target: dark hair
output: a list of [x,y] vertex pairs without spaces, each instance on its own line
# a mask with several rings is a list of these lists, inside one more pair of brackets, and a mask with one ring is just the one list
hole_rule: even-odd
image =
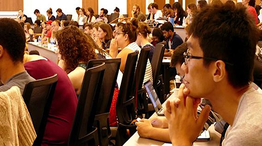
[[188,7],[191,11],[193,14],[197,12],[197,6],[193,3],[189,4],[188,4],[187,8]]
[[34,22],[38,25],[36,26],[40,26],[41,25],[41,21],[39,20],[37,20]]
[[159,28],[154,28],[152,32],[152,36],[153,36],[157,37],[160,42],[161,42],[166,38],[164,38],[162,30]]
[[103,12],[106,16],[108,14],[108,10],[107,9],[103,9]]
[[235,3],[231,0],[227,0],[225,4],[226,5],[233,8],[235,7]]
[[120,12],[120,10],[117,6],[114,10],[114,11],[119,12]]
[[175,2],[173,5],[173,10],[177,9],[177,13],[178,17],[181,16],[185,16],[186,14],[184,10],[179,2]]
[[171,9],[172,7],[170,4],[166,4],[162,7],[164,8]]
[[164,30],[167,31],[171,30],[173,33],[174,29],[172,23],[168,22],[166,22],[161,26],[161,30],[164,31]]
[[106,42],[107,40],[111,40],[113,36],[113,34],[111,26],[108,24],[102,23],[104,24],[102,24],[99,26],[103,31],[107,33],[105,37]]
[[69,26],[75,26],[79,28],[79,25],[77,21],[70,21],[69,24]]
[[153,3],[150,3],[147,8],[147,9],[151,9]]
[[86,12],[84,8],[80,8],[79,11],[81,9],[84,15],[87,16]]
[[171,57],[171,66],[174,67],[178,64],[181,65],[183,64],[184,60],[183,53],[187,51],[187,45],[186,43],[182,43],[182,44],[176,47]]
[[35,9],[34,12],[34,14],[39,13],[41,12],[37,9]]
[[123,23],[121,22],[117,23],[117,27],[121,28],[123,33],[128,35],[129,42],[131,43],[136,41],[137,37],[137,36],[138,20],[136,19],[132,19],[131,22]]
[[207,1],[205,0],[199,0],[198,3],[199,8],[202,9],[207,6]]
[[260,14],[261,6],[260,5],[256,5],[255,8],[256,12],[259,17]]
[[29,55],[40,55],[39,51],[37,50],[31,50],[29,53]]
[[[231,85],[235,87],[241,87],[248,84],[248,82],[252,80],[252,71],[254,64],[254,59],[256,46],[259,36],[259,32],[255,24],[252,20],[250,16],[246,13],[246,8],[243,6],[237,6],[233,8],[226,5],[220,6],[208,6],[197,14],[189,28],[189,31],[192,37],[197,38],[200,46],[203,52],[204,57],[214,58],[219,60],[223,60],[226,65],[226,70],[228,74],[228,79]],[[204,61],[204,65],[207,66],[213,61],[205,59]]]
[[253,0],[250,0],[248,4],[249,4],[249,6],[255,7],[255,2],[257,1]]
[[91,23],[84,23],[83,28],[84,30],[87,26],[90,30],[91,29],[93,28],[93,24]]
[[156,3],[152,3],[151,7],[154,8],[158,9],[158,4]]
[[80,8],[81,7],[76,7],[77,8],[74,10],[79,10]]
[[91,41],[93,40],[88,39],[87,35],[83,34],[85,33],[75,26],[68,26],[63,29],[58,31],[56,35],[56,37],[58,44],[59,48],[59,52],[61,55],[63,60],[65,61],[66,69],[70,71],[74,70],[77,66],[78,66],[79,62],[87,63],[91,59],[96,59],[96,54],[94,49],[95,47]]
[[62,13],[62,9],[60,8],[59,8],[55,11],[61,13]]
[[137,4],[133,5],[136,6],[136,9],[139,10],[140,13],[140,8]]
[[12,19],[6,18],[0,18],[0,45],[5,49],[6,49],[10,57],[14,63],[17,62],[23,62],[24,51],[25,47],[25,42],[26,42],[24,30],[19,23]]
[[60,21],[63,22],[64,27],[68,26],[70,22],[69,20],[64,20]]
[[46,12],[49,14],[53,14],[52,9],[53,8],[49,8]]
[[139,22],[138,25],[138,32],[141,33],[144,38],[148,38],[146,37],[151,33],[151,29],[147,23],[143,22]]
[[87,9],[90,13],[90,17],[88,14],[87,17],[87,21],[90,22],[91,22],[91,20],[94,15],[94,10],[90,7]]

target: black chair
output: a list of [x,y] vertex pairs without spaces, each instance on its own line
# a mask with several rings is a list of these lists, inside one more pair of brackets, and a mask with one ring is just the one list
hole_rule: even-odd
[[97,98],[101,89],[101,86],[105,68],[105,64],[104,63],[100,65],[92,68],[87,69],[85,73],[81,89],[78,103],[74,121],[71,131],[69,139],[69,146],[75,146],[86,145],[95,146],[99,145],[97,128],[93,126],[95,115],[95,108],[93,108],[98,106],[98,98]]
[[134,87],[134,92],[135,100],[137,108],[136,108],[138,111],[138,115],[146,114],[146,117],[149,117],[148,112],[148,105],[147,107],[148,102],[146,96],[146,92],[144,88],[141,87],[143,87],[143,83],[145,74],[148,61],[149,54],[150,50],[150,48],[145,48],[141,50],[137,64],[135,74],[135,79],[133,84],[135,88]]
[[67,20],[70,21],[72,20],[72,14],[67,14],[66,17],[67,15]]
[[116,108],[117,115],[118,121],[118,126],[116,140],[117,145],[123,145],[125,141],[131,136],[127,133],[127,129],[128,129],[131,135],[136,131],[135,126],[136,125],[131,125],[132,121],[136,118],[136,114],[135,103],[134,97],[132,92],[134,87],[133,88],[133,83],[135,71],[136,64],[138,55],[138,51],[128,54],[121,84],[117,101]]
[[[119,14],[115,13],[111,13],[111,15],[109,15],[108,23],[109,23],[114,20],[118,18],[119,18]],[[117,23],[118,21],[117,20],[113,23]]]
[[52,102],[53,97],[56,85],[58,78],[56,73],[55,75],[54,75],[50,77],[30,82],[25,86],[23,94],[23,97],[28,109],[32,119],[33,123],[35,129],[37,134],[37,138],[35,140],[33,145],[41,145],[45,130],[45,129],[47,122],[48,116]]
[[99,106],[95,107],[96,109],[96,113],[94,125],[97,127],[99,136],[99,142],[101,146],[107,146],[109,143],[109,141],[111,134],[109,123],[109,112],[111,105],[112,100],[117,77],[119,70],[121,59],[119,58],[115,58],[117,59],[90,60],[88,64],[88,68],[92,67],[105,63],[105,70],[103,79],[99,96],[98,97]]
[[164,90],[163,79],[162,74],[160,74],[161,67],[164,54],[164,49],[165,51],[164,45],[160,43],[158,43],[155,48],[151,62],[153,75],[153,85],[156,90],[158,96],[162,104],[165,100],[164,94]]

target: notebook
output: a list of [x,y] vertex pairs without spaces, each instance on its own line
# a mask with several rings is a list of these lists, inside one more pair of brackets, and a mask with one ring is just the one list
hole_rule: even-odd
[[156,113],[159,116],[164,116],[164,111],[160,101],[153,86],[151,81],[150,80],[148,81],[145,83],[144,82],[144,86],[148,95],[148,96],[150,99],[152,103]]

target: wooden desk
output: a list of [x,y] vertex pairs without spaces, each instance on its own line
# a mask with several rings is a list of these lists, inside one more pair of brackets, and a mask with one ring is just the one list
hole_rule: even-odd
[[[126,146],[139,146],[158,145],[171,145],[171,143],[167,143],[155,140],[143,138],[140,138],[137,132],[136,133],[132,135],[130,139],[123,145]],[[213,123],[209,128],[208,130],[210,134],[210,139],[209,141],[195,142],[194,141],[193,146],[219,146],[220,139],[220,135],[219,133],[215,131]],[[177,93],[177,91],[174,95],[174,93],[166,100],[169,100],[175,97]],[[155,113],[150,117],[158,116]],[[166,102],[163,105],[164,108]]]
[[186,37],[186,32],[184,28],[185,27],[179,26],[175,26],[174,28],[174,32],[175,32],[181,37],[184,42]]
[[40,54],[42,56],[49,59],[50,60],[57,64],[58,60],[58,57],[56,53],[52,50],[45,47],[39,46],[37,42],[36,43],[34,42],[29,42],[27,43],[28,47],[28,51],[35,50],[37,50]]

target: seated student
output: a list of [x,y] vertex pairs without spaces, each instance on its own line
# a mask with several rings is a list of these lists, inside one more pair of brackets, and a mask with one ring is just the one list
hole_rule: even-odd
[[48,22],[50,19],[51,21],[55,21],[55,16],[53,15],[52,8],[49,8],[46,12],[48,18]]
[[13,86],[17,86],[20,88],[21,94],[23,93],[25,85],[30,82],[34,80],[25,70],[23,64],[23,58],[25,46],[25,41],[26,43],[24,31],[19,23],[12,19],[6,18],[1,18],[0,21],[0,72],[0,76],[1,82],[0,91],[5,91],[9,89]]
[[95,22],[101,22],[101,21],[105,23],[108,23],[107,14],[108,14],[108,10],[103,8],[100,10],[100,15],[99,16],[96,20]]
[[80,8],[78,11],[79,13],[78,20],[76,20],[80,26],[81,25],[82,25],[87,22],[87,16],[85,15],[87,15],[84,8]]
[[[138,23],[137,19],[132,19],[132,21],[131,22],[123,23],[117,23],[116,27],[115,28],[116,34],[115,38],[111,41],[109,54],[113,57],[111,58],[121,58],[120,71],[123,72],[126,64],[126,61],[128,54],[133,52],[138,51],[140,52],[141,48],[139,47],[135,41],[136,41],[137,37],[137,33]],[[148,60],[145,74],[144,81],[145,82],[149,80],[153,81],[152,74],[152,70],[150,62]],[[119,48],[123,49],[118,53],[118,48]]]
[[34,33],[42,33],[42,27],[40,26],[41,24],[40,20],[36,20],[34,23],[34,30],[33,28]]
[[183,41],[179,35],[174,32],[174,29],[171,23],[169,22],[165,22],[161,27],[161,29],[166,40],[165,49],[166,47],[165,52],[165,54],[163,55],[167,56],[171,56],[172,52],[174,51],[176,47],[183,43]]
[[140,7],[139,6],[135,4],[134,6],[133,4],[133,8],[131,13],[131,17],[132,19],[135,18],[139,21],[140,21],[144,22],[146,20],[146,16],[140,11]]
[[57,20],[62,21],[63,20],[67,20],[67,16],[63,13],[61,8],[58,8],[56,11],[57,14],[56,19]]
[[152,39],[151,45],[152,43],[155,47],[156,45],[156,44],[160,43],[164,43],[164,39],[166,38],[164,38],[162,30],[159,28],[154,28],[152,32],[152,36],[151,41]]
[[27,23],[27,14],[26,16],[23,12],[23,10],[19,10],[18,13],[16,20],[16,21],[20,23],[21,22],[25,23],[26,21]]
[[189,30],[191,35],[187,42],[188,50],[185,56],[185,62],[182,66],[185,76],[183,81],[184,85],[180,90],[177,98],[173,101],[167,102],[165,114],[168,120],[169,125],[169,134],[173,145],[192,145],[201,130],[210,110],[209,105],[204,108],[199,116],[195,116],[196,105],[203,97],[209,100],[212,104],[213,109],[219,113],[223,118],[230,125],[225,135],[222,145],[261,145],[262,137],[259,136],[262,130],[261,124],[262,114],[262,93],[261,89],[256,90],[250,85],[254,63],[256,45],[259,36],[259,32],[251,17],[246,13],[246,9],[242,6],[238,6],[234,8],[223,5],[224,6],[208,6],[196,15]]
[[33,40],[34,32],[31,28],[31,27],[30,23],[26,22],[24,25],[24,30],[26,38],[26,42],[30,42],[28,41],[32,42]]
[[59,66],[67,73],[69,78],[72,83],[75,90],[76,94],[79,94],[82,84],[83,79],[87,65],[87,64],[90,59],[96,59],[97,54],[96,56],[95,50],[96,46],[92,43],[93,41],[92,39],[88,37],[78,28],[74,26],[68,26],[63,29],[58,31],[56,35],[56,37],[59,49],[59,53],[61,54],[61,59],[63,59],[59,61]]
[[[168,122],[166,118],[164,117],[153,117],[155,118],[147,119],[143,119],[139,121],[141,122],[136,122],[137,130],[140,137],[153,139],[167,142],[171,142],[168,131]],[[183,70],[181,68],[182,63],[183,65],[184,60],[183,53],[186,52],[187,48],[186,43],[184,43],[182,44],[176,48],[172,56],[171,61],[171,66],[172,66],[176,67],[177,73],[178,75],[182,76],[185,74]],[[219,120],[220,120],[220,118],[216,113],[212,112],[210,112],[209,117],[205,124],[202,128],[206,130],[208,129],[210,125]],[[205,103],[201,103],[203,104],[197,108],[198,114],[202,111],[202,105],[206,104]]]
[[67,145],[69,136],[73,122],[77,104],[77,98],[73,87],[66,73],[57,65],[51,61],[47,59],[37,55],[30,55],[24,54],[24,64],[25,68],[30,75],[36,79],[40,79],[52,76],[57,73],[58,79],[50,111],[48,117],[47,123],[42,143],[42,145]]
[[50,39],[52,34],[52,30],[51,26],[52,22],[50,19],[49,21],[45,22],[45,29],[44,27],[42,33],[41,38],[41,42],[42,44],[46,43],[47,39]]
[[146,48],[150,48],[149,59],[151,62],[152,58],[155,48],[148,40],[148,37],[151,32],[151,29],[147,23],[143,22],[139,22],[138,25],[138,33],[136,42],[140,47],[141,45],[141,49]]
[[38,9],[35,9],[34,13],[37,17],[37,20],[41,20],[39,21],[44,22],[46,21],[46,17],[42,14],[40,12]]
[[112,29],[110,25],[108,24],[100,24],[98,28],[98,39],[96,39],[96,42],[99,47],[103,49],[109,49],[111,40],[113,36],[112,33]]
[[88,8],[86,14],[87,12],[87,23],[93,23],[97,20],[96,19],[94,15],[94,10],[90,7]]
[[93,24],[89,23],[86,23],[83,25],[84,33],[89,35],[90,36],[94,35],[93,34]]

